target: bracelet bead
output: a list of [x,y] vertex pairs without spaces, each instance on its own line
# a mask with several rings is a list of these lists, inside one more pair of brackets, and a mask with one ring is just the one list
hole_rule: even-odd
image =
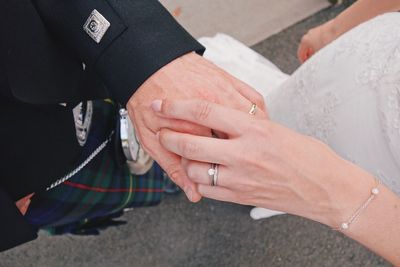
[[371,191],[372,194],[374,195],[378,195],[380,191],[379,192],[379,188],[375,187],[377,188],[373,188]]
[[362,204],[350,218],[347,222],[343,222],[338,229],[344,231],[349,229],[351,224],[356,220],[365,209],[369,206],[370,202],[374,200],[376,196],[380,193],[379,186],[381,184],[381,180],[377,180],[377,186],[371,189],[371,194],[367,200]]
[[342,223],[341,225],[341,229],[346,230],[350,227],[349,226],[348,223]]

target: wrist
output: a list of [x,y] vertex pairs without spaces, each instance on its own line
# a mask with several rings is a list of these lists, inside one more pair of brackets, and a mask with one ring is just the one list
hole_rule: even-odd
[[333,19],[327,22],[323,25],[325,34],[325,44],[329,43],[336,39],[342,34],[336,18]]
[[[371,189],[376,187],[376,178],[372,175],[351,163],[344,160],[343,166],[339,172],[339,176],[335,175],[332,179],[336,179],[332,187],[331,194],[332,201],[331,205],[331,209],[333,212],[327,215],[325,224],[334,229],[339,229],[342,223],[346,223],[365,202],[371,195]],[[363,216],[362,212],[359,216]]]

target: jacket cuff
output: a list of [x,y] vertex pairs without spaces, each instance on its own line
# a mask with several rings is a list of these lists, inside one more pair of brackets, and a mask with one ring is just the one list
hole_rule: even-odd
[[180,26],[164,7],[158,1],[152,0],[120,1],[113,0],[109,0],[110,3],[128,27],[102,54],[98,61],[95,68],[100,75],[108,88],[112,88],[111,93],[112,97],[125,106],[128,101],[136,90],[153,74],[161,68],[177,58],[186,54],[194,51],[201,54],[205,51],[204,47],[195,40],[184,28]]
[[[54,40],[67,47],[71,48],[78,60],[86,64],[87,70],[97,74],[106,86],[111,97],[122,104],[125,105],[136,90],[148,78],[159,69],[175,59],[183,55],[193,51],[200,53],[204,52],[204,48],[178,24],[165,8],[156,0],[134,0],[129,1],[113,0],[34,0],[35,6],[46,26],[53,34]],[[94,41],[82,28],[95,8],[109,23],[109,27],[99,42]]]
[[37,230],[26,221],[23,216],[18,209],[15,204],[7,194],[0,188],[0,210],[2,214],[2,218],[0,224],[0,252],[5,250],[10,249],[21,244],[31,241],[37,238]]

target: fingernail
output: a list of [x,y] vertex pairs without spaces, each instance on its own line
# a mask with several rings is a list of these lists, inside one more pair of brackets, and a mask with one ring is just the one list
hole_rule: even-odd
[[154,100],[151,105],[151,107],[153,110],[153,111],[157,112],[161,112],[162,102],[162,100]]

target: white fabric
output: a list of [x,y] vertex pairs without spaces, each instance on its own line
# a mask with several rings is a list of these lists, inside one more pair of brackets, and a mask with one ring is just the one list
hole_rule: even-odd
[[[344,35],[320,51],[304,64],[291,76],[285,75],[263,57],[228,36],[218,35],[213,38],[204,38],[200,40],[207,48],[206,57],[235,76],[257,89],[264,95],[271,119],[300,132],[317,138],[328,144],[341,156],[351,161],[373,174],[400,196],[400,50],[400,13],[388,13],[362,24]],[[274,212],[258,208],[252,211],[252,217],[257,219],[274,215]]]

